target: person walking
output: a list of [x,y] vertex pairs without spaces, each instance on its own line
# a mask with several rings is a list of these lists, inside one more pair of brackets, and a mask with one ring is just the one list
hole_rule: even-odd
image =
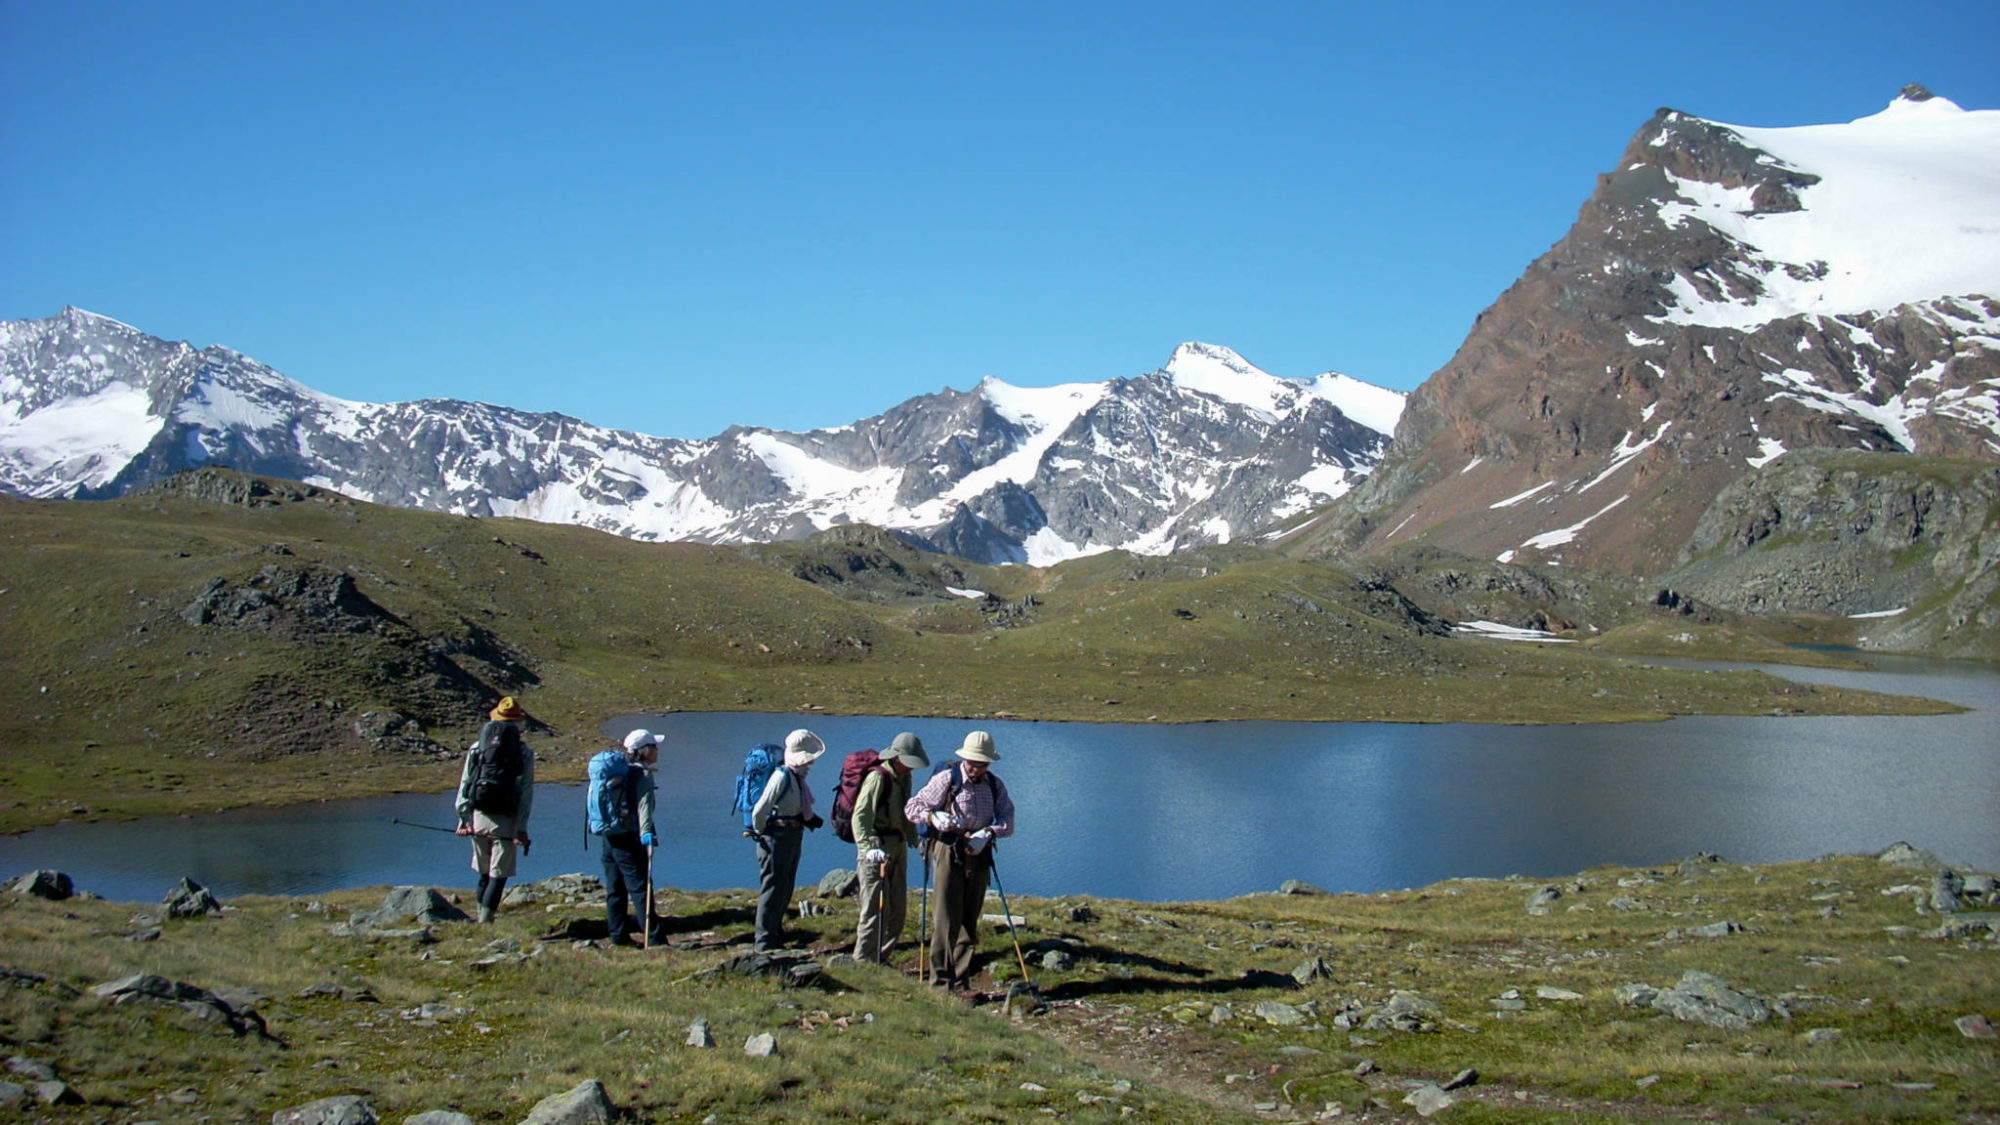
[[993,840],[1014,834],[1015,807],[1002,780],[990,770],[999,757],[992,735],[984,731],[971,731],[957,751],[958,762],[934,775],[906,804],[905,817],[913,823],[928,825],[932,834],[926,848],[937,879],[930,956],[934,984],[961,992],[969,989],[975,966],[977,927],[991,873]]
[[906,922],[908,890],[908,843],[915,838],[916,826],[906,817],[912,771],[930,764],[920,739],[912,732],[897,733],[877,765],[869,770],[859,785],[851,821],[857,852],[860,909],[854,955],[858,961],[887,964]]
[[806,779],[809,768],[827,750],[822,740],[808,729],[793,730],[785,740],[784,767],[774,770],[751,814],[751,828],[756,845],[760,879],[753,938],[755,950],[768,952],[779,947],[784,939],[784,916],[793,895],[804,830],[820,828],[824,820],[814,813],[814,798]]
[[634,921],[627,912],[629,902],[641,904],[639,924],[649,937],[652,932],[649,868],[656,841],[655,824],[656,785],[651,775],[663,737],[640,728],[627,734],[620,748],[603,751],[591,759],[588,768],[589,784],[586,803],[590,831],[600,837],[608,940],[615,946],[633,946]]
[[489,713],[489,720],[465,758],[455,804],[458,823],[455,834],[471,838],[472,867],[479,876],[476,893],[479,923],[492,923],[504,893],[506,882],[517,873],[517,853],[526,854],[532,844],[527,829],[534,793],[534,755],[521,736],[520,724],[529,717],[513,696],[506,696]]

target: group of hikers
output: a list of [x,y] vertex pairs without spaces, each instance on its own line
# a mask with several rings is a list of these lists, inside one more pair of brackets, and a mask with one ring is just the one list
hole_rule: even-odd
[[[935,878],[927,965],[932,983],[958,991],[969,990],[976,965],[977,927],[991,876],[993,842],[1014,832],[1014,805],[1002,780],[990,770],[1000,756],[989,732],[971,731],[946,765],[913,790],[913,774],[932,763],[915,733],[899,732],[885,750],[850,754],[830,809],[838,835],[855,843],[860,910],[853,950],[856,960],[887,965],[907,922],[911,850],[917,849],[926,866],[926,887]],[[586,810],[588,832],[599,838],[609,942],[623,947],[651,942],[651,856],[657,844],[654,771],[663,737],[640,728],[590,760]],[[805,834],[827,823],[807,775],[828,749],[819,735],[802,728],[752,752],[739,785],[738,804],[760,868],[752,938],[754,949],[768,952],[786,944],[785,918],[793,896]],[[533,753],[522,738],[520,724],[529,717],[513,697],[502,698],[465,758],[456,800],[457,834],[471,838],[479,922],[491,923],[520,856],[532,846],[527,828],[534,787]],[[635,922],[629,908],[637,902],[643,920]]]

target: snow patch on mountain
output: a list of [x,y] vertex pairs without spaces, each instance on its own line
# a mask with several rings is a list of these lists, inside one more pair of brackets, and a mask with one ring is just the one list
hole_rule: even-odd
[[61,401],[37,411],[22,412],[17,402],[9,402],[0,417],[0,461],[7,465],[7,479],[36,481],[21,490],[23,495],[38,498],[61,496],[82,488],[102,488],[155,439],[163,421],[151,414],[149,397],[145,392],[115,380],[94,393]]
[[1763,292],[1746,298],[1706,297],[1684,277],[1672,284],[1679,304],[1659,320],[1677,324],[1749,330],[1789,316],[1885,312],[1902,305],[1973,295],[1995,295],[2000,288],[2000,111],[1966,111],[1943,97],[1899,98],[1881,112],[1846,124],[1775,128],[1722,125],[1778,164],[1820,178],[1797,191],[1800,210],[1756,212],[1749,191],[1674,177],[1681,200],[1662,207],[1662,218],[1671,226],[1698,220],[1750,250]]

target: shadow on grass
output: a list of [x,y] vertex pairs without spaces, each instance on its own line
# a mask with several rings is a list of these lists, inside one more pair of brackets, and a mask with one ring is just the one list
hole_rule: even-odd
[[1298,990],[1298,983],[1288,975],[1262,970],[1250,970],[1239,977],[1226,980],[1190,980],[1156,976],[1140,976],[1094,980],[1074,980],[1039,989],[1043,997],[1057,1000],[1107,996],[1156,994],[1174,992],[1216,995],[1259,990]]

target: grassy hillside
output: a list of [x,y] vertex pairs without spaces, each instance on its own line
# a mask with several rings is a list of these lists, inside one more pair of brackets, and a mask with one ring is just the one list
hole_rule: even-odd
[[305,486],[203,470],[118,501],[0,503],[0,662],[0,831],[72,816],[119,815],[450,785],[461,748],[498,695],[519,695],[538,721],[546,777],[576,776],[604,718],[637,710],[718,709],[1140,721],[1246,718],[1524,722],[1631,720],[1694,713],[1871,713],[1937,709],[1924,702],[1784,683],[1765,676],[1656,669],[1595,653],[1452,638],[1442,615],[1463,611],[1394,569],[1297,560],[1239,545],[1157,559],[1107,553],[1049,569],[984,567],[924,554],[875,529],[842,529],[808,543],[749,549],[637,543],[587,529],[510,520],[481,520],[373,506]]
[[[383,902],[379,887],[304,900],[241,898],[220,915],[187,919],[135,918],[131,904],[0,895],[0,1038],[9,1054],[42,1063],[89,1104],[33,1107],[36,1120],[262,1121],[286,1107],[342,1093],[363,1096],[385,1122],[448,1107],[481,1121],[518,1122],[540,1100],[596,1078],[624,1121],[757,1124],[814,1119],[938,1125],[992,1121],[1217,1122],[1415,1119],[1406,1100],[1472,1069],[1441,1120],[1523,1123],[1713,1120],[1848,1122],[2000,1121],[2000,1054],[1967,1017],[2000,1020],[1991,917],[1922,912],[1933,872],[1855,856],[1751,868],[1702,857],[1658,869],[1601,868],[1557,880],[1456,881],[1380,895],[1265,895],[1198,903],[1016,899],[1021,955],[1001,927],[983,928],[984,989],[998,993],[1024,958],[1047,1008],[1030,1014],[938,995],[903,973],[831,959],[852,937],[854,904],[836,899],[798,925],[826,972],[807,988],[716,970],[741,949],[749,928],[750,893],[661,894],[673,944],[649,951],[604,948],[600,903],[537,886],[490,925],[403,923],[376,937],[341,933],[351,913]],[[196,1018],[204,1005],[113,1004],[92,989],[142,971],[198,987],[260,1014],[271,1038]],[[1686,1021],[1630,996],[1633,984],[1668,991],[1690,971],[1712,974],[1754,1009],[1739,1027]],[[774,1034],[774,1056],[746,1057],[747,1039]],[[709,1023],[715,1047],[686,1045],[696,1020]],[[1559,895],[1542,915],[1527,908],[1547,887]]]

